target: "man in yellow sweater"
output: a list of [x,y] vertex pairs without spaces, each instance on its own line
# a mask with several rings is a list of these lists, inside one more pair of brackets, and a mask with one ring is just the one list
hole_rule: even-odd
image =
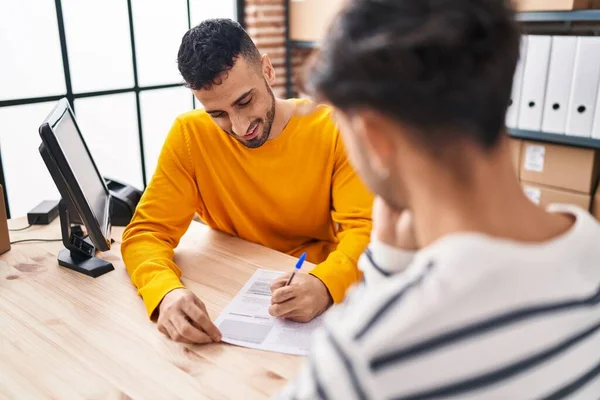
[[124,234],[122,252],[127,269],[145,304],[150,317],[157,320],[159,330],[173,340],[190,343],[203,343],[220,340],[220,333],[211,321],[201,300],[180,282],[181,271],[173,261],[174,250],[196,212],[212,228],[296,256],[307,251],[307,260],[318,265],[310,273],[297,276],[290,287],[283,287],[283,280],[272,283],[272,316],[299,321],[309,321],[343,299],[347,288],[361,278],[356,263],[370,239],[372,197],[357,176],[348,161],[336,126],[327,107],[318,107],[310,113],[301,113],[308,101],[275,99],[271,89],[276,75],[267,55],[261,56],[253,42],[238,23],[224,19],[207,21],[185,33],[178,55],[178,67],[187,84],[205,109],[190,112],[177,118],[165,142],[156,171],[139,204],[134,217]]

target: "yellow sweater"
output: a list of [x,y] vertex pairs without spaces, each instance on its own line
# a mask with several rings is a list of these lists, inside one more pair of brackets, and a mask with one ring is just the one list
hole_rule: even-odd
[[330,116],[330,109],[322,105],[309,115],[294,115],[280,136],[255,149],[246,148],[221,130],[203,110],[192,111],[179,117],[169,133],[161,153],[156,171],[141,200],[132,221],[125,231],[122,246],[122,255],[132,280],[151,315],[167,293],[184,285],[180,282],[181,271],[173,261],[174,250],[196,212],[209,227],[297,257],[306,250],[308,261],[318,264],[311,272],[325,284],[335,302],[343,300],[347,288],[360,279],[361,274],[356,265],[370,238],[372,196],[360,181],[347,159],[339,133]]

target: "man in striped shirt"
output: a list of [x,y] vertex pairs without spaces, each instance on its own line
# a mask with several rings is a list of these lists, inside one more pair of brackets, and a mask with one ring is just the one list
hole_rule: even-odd
[[600,226],[585,210],[560,204],[543,211],[530,202],[522,192],[511,165],[504,124],[519,48],[519,32],[507,0],[350,0],[334,20],[306,82],[306,91],[334,106],[350,158],[369,188],[379,196],[374,206],[372,243],[360,261],[365,280],[350,291],[344,303],[328,312],[324,328],[315,334],[312,351],[298,377],[278,395],[283,399],[565,399],[600,399]]

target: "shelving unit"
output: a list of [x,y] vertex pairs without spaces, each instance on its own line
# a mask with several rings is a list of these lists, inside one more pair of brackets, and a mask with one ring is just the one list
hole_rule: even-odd
[[522,22],[596,22],[600,21],[600,10],[578,10],[576,11],[568,11],[524,12],[517,14],[517,21]]
[[512,128],[508,128],[508,132],[511,137],[528,140],[540,141],[550,143],[587,148],[591,148],[600,150],[600,139],[563,135],[565,134],[557,134],[544,132],[523,130]]
[[[522,23],[524,32],[529,33],[562,34],[593,35],[600,35],[600,10],[579,10],[575,11],[571,11],[525,12],[517,14],[517,20]],[[543,132],[522,130],[509,127],[508,131],[510,136],[517,138],[578,147],[600,149],[600,139],[573,136]]]
[[[522,12],[517,14],[517,20],[522,23],[524,33],[530,33],[563,34],[574,33],[600,36],[600,10],[579,10],[575,11],[556,11]],[[596,149],[600,150],[600,139],[588,138],[509,128],[508,132],[511,137],[557,144]],[[306,48],[315,49],[319,48],[318,42],[292,40],[289,36],[289,20],[290,0],[286,0],[286,56],[287,94],[289,98],[293,94],[292,75],[292,52],[294,48]]]
[[301,48],[307,48],[314,49],[319,48],[319,42],[305,41],[291,40],[289,41],[292,47]]

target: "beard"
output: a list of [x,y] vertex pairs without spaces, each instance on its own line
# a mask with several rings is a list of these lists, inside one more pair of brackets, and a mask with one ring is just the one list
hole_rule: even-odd
[[263,131],[261,136],[248,140],[244,140],[235,135],[232,135],[242,144],[248,148],[256,148],[260,147],[269,139],[273,123],[275,116],[275,97],[269,85],[265,79],[265,84],[269,94],[271,98],[271,106],[265,117],[265,118],[254,121],[259,122],[263,124]]

